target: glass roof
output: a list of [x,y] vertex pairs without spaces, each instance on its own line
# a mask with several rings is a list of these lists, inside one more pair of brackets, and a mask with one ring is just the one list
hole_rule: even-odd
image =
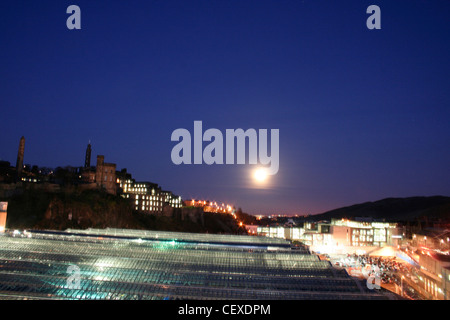
[[[358,284],[344,272],[340,272],[332,267],[328,261],[321,261],[305,248],[291,249],[288,241],[260,237],[221,235],[109,229],[91,229],[87,230],[68,230],[64,232],[36,231],[8,233],[0,237],[0,298],[77,299],[118,299],[122,300],[139,299],[283,299],[385,299],[385,297]],[[79,272],[73,274],[73,267]]]

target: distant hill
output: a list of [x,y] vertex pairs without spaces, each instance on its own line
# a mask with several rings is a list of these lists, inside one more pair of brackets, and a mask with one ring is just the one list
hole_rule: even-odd
[[338,219],[345,218],[352,219],[356,217],[371,217],[377,219],[386,219],[386,221],[410,221],[419,219],[422,220],[432,220],[450,223],[450,197],[440,196],[431,196],[429,197],[388,198],[373,202],[367,202],[346,207],[339,208],[309,217],[315,220],[329,220],[332,218]]

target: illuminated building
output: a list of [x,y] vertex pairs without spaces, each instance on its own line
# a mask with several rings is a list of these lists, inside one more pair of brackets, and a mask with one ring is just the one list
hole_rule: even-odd
[[427,293],[431,295],[430,299],[445,300],[450,300],[450,255],[440,254],[433,251],[424,249],[425,250],[418,250],[418,254],[420,267],[418,285],[424,289]]
[[4,232],[6,228],[7,210],[8,202],[0,202],[0,232]]
[[433,228],[428,228],[412,234],[412,239],[408,242],[406,254],[418,265],[419,271],[419,276],[416,285],[420,287],[422,291],[429,299],[446,300],[450,300],[450,231],[447,229]]
[[234,215],[235,211],[234,206],[220,202],[215,201],[203,200],[192,199],[184,201],[184,205],[187,206],[199,207],[203,208],[204,213],[205,212],[218,213],[228,213]]
[[181,208],[183,204],[183,202],[181,198],[181,196],[174,195],[171,191],[161,191],[161,194],[165,203],[169,204],[170,207],[175,208]]
[[288,226],[290,227],[278,226],[257,226],[257,234],[263,236],[274,238],[280,238],[288,240],[296,241],[300,241],[304,239],[303,235],[305,230],[300,227],[296,227]]
[[183,204],[181,197],[172,193],[171,191],[162,190],[157,184],[149,182],[136,182],[126,170],[116,171],[116,163],[106,163],[104,155],[97,155],[97,166],[91,166],[92,145],[88,143],[85,154],[83,167],[72,167],[68,166],[61,169],[68,174],[63,178],[55,178],[53,170],[44,174],[39,171],[39,175],[35,174],[29,170],[22,171],[23,167],[23,160],[25,144],[25,140],[23,136],[20,141],[16,168],[10,168],[10,163],[6,162],[0,161],[0,181],[16,182],[18,174],[22,182],[40,184],[35,188],[41,188],[45,190],[60,190],[60,187],[66,185],[75,186],[81,190],[91,190],[100,189],[114,195],[120,195],[131,200],[134,205],[135,210],[151,213],[164,213],[164,207],[179,209]]
[[246,229],[249,235],[257,235],[258,231],[257,230],[258,226],[256,225],[245,225],[245,229]]
[[[399,241],[398,240],[402,238],[396,223],[378,222],[367,222],[355,221],[344,219],[333,219],[331,225],[332,232],[336,241],[341,241],[348,245],[356,247],[361,246],[373,246],[380,247],[388,245],[397,245]],[[345,231],[345,237],[343,236]],[[337,237],[338,233],[340,237]]]
[[166,204],[172,208],[182,208],[182,200],[180,196],[176,196],[171,192],[162,190],[157,184],[150,182],[136,182],[132,179],[129,178],[124,180],[118,179],[119,186],[122,190],[122,197],[129,199],[132,203],[135,210],[147,213],[158,214],[162,213]]
[[338,247],[342,249],[347,249],[354,251],[361,247],[382,247],[388,245],[397,245],[402,237],[396,223],[376,222],[368,222],[354,221],[343,219],[332,219],[331,223],[329,222],[305,222],[304,227],[286,226],[259,226],[256,234],[265,236],[300,241],[314,250],[320,251],[333,250]]
[[450,248],[450,230],[446,229],[437,229],[432,228],[428,229],[425,229],[419,232],[413,233],[412,238],[412,243],[411,243],[413,247],[425,247],[429,249],[434,249],[448,252]]

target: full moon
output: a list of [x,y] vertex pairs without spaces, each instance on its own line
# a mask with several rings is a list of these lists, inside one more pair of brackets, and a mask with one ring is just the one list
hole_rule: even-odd
[[253,174],[254,179],[258,182],[263,182],[267,179],[268,175],[266,169],[262,168],[258,168],[260,169],[256,169]]

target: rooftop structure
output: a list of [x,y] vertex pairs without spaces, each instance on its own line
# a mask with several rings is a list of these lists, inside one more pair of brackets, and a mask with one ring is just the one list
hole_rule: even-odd
[[[48,231],[17,231],[5,233],[0,242],[0,297],[20,299],[117,299],[121,300],[142,299],[343,299],[385,299],[385,296],[362,286],[342,271],[332,268],[329,262],[320,260],[305,248],[291,249],[289,242],[279,239],[244,236],[235,236],[110,229],[102,230],[91,229],[83,231],[70,229],[64,232]],[[78,270],[78,282],[70,282],[74,275],[73,270]]]

